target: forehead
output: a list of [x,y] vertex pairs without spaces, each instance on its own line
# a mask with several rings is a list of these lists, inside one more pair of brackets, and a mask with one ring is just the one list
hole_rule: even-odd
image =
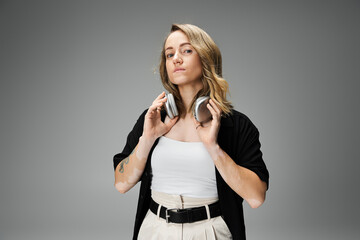
[[165,49],[169,47],[176,47],[183,43],[188,43],[189,41],[188,37],[181,31],[179,30],[172,32],[168,37],[165,43]]

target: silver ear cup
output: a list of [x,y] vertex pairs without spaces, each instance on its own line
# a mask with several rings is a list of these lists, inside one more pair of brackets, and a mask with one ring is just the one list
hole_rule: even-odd
[[168,101],[170,105],[170,107],[174,117],[178,116],[178,112],[174,98],[172,94],[170,92],[168,95]]
[[168,95],[166,95],[167,99],[167,100],[164,104],[164,106],[168,116],[169,116],[170,119],[173,119],[174,117],[172,113],[169,101],[169,99]]
[[170,119],[172,119],[178,115],[178,113],[174,98],[172,94],[170,93],[166,95],[167,99],[167,100],[164,105],[165,107],[166,112]]
[[201,123],[201,122],[205,122],[211,119],[212,116],[211,113],[207,107],[207,103],[209,102],[210,98],[209,96],[203,96],[201,97],[200,97],[196,100],[194,109],[193,114],[196,120]]

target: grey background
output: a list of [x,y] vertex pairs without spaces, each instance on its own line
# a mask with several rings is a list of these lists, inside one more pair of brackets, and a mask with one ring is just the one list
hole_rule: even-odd
[[359,1],[342,0],[336,1],[150,1],[7,1],[1,0],[0,5],[1,150],[0,181],[0,239],[131,239],[138,194],[138,185],[125,195],[116,192],[114,185],[112,156],[122,150],[128,133],[139,115],[163,89],[156,70],[163,41],[173,22],[190,23],[200,26],[212,36],[222,51],[224,76],[230,84],[230,98],[236,109],[246,114],[258,126],[265,161],[270,172],[270,186],[265,204],[254,210],[244,203],[248,239],[358,239],[359,235],[359,133],[359,94],[360,66]]

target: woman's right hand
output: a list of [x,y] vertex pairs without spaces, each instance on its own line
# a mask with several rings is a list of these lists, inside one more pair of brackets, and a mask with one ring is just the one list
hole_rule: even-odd
[[178,116],[165,123],[161,121],[161,117],[160,112],[163,105],[167,100],[165,96],[165,92],[162,92],[153,102],[151,106],[149,108],[145,116],[143,134],[144,137],[149,140],[154,142],[157,138],[163,135],[169,131],[174,125],[177,121],[178,120]]

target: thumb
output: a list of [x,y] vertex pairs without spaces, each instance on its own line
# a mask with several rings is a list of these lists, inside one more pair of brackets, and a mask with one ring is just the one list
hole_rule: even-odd
[[166,124],[167,128],[170,130],[175,124],[178,120],[179,118],[177,115],[176,117],[172,119],[168,122]]

